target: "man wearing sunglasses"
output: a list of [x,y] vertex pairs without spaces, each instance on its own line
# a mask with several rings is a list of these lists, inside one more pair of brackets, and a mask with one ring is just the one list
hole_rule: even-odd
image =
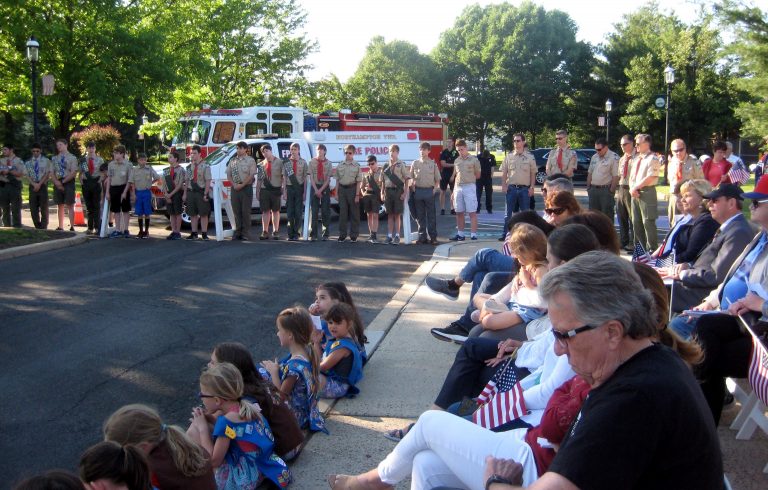
[[670,151],[672,156],[669,160],[667,173],[670,191],[668,195],[668,216],[671,229],[675,221],[674,217],[677,212],[678,195],[673,192],[683,182],[694,179],[704,179],[704,175],[698,159],[695,156],[688,154],[685,142],[681,139],[674,139],[670,145]]
[[618,163],[619,181],[618,190],[616,196],[616,211],[619,223],[621,247],[627,251],[632,251],[634,247],[634,234],[632,229],[631,214],[631,197],[629,184],[630,182],[630,164],[635,155],[633,140],[630,135],[623,135],[620,142],[623,154]]
[[573,178],[574,173],[577,166],[577,155],[575,151],[568,146],[568,134],[566,130],[562,129],[556,132],[556,147],[549,152],[545,169],[547,175],[559,173],[565,174],[568,178]]
[[587,181],[587,191],[589,199],[589,209],[601,211],[609,217],[613,223],[615,202],[614,194],[619,181],[618,164],[618,155],[608,149],[608,144],[606,139],[601,137],[595,141],[595,146],[596,154],[592,156],[588,170]]

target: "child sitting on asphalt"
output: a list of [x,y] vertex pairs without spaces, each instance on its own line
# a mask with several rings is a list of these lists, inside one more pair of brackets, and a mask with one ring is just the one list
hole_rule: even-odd
[[368,342],[364,332],[364,325],[349,291],[343,282],[326,282],[316,288],[316,301],[309,308],[310,315],[313,315],[313,322],[318,330],[322,331],[321,347],[324,347],[326,339],[332,336],[329,331],[327,323],[324,318],[332,306],[341,303],[346,303],[352,307],[354,314],[354,328],[356,337],[359,341],[361,349],[360,352],[364,365],[367,361],[367,354],[363,345]]
[[[332,337],[326,341],[320,366],[320,398],[340,398],[344,396],[355,395],[360,392],[355,385],[363,378],[363,361],[360,353],[361,347],[355,332],[354,324],[355,312],[352,306],[345,303],[339,303],[331,307],[325,317]],[[313,348],[320,349],[319,335],[315,335]]]
[[277,318],[277,336],[281,346],[288,349],[289,353],[276,362],[267,360],[262,361],[260,372],[267,379],[271,381],[291,408],[301,428],[326,432],[324,420],[318,409],[317,402],[319,379],[319,363],[318,358],[310,343],[315,329],[308,311],[302,307],[293,307],[282,310]]

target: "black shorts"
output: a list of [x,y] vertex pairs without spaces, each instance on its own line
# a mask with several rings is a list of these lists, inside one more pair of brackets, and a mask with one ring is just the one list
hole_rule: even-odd
[[454,166],[449,168],[445,168],[441,169],[440,190],[445,191],[449,186],[452,192],[454,188],[454,183],[450,180],[453,174]]
[[368,195],[364,195],[362,198],[363,211],[366,213],[374,212],[378,214],[382,203],[379,195],[373,194]]
[[73,180],[63,184],[64,189],[62,190],[58,189],[54,184],[54,202],[58,205],[62,204],[71,205],[75,203],[75,184],[74,180]]
[[166,201],[166,209],[169,215],[181,215],[183,212],[183,206],[182,193],[178,192],[173,194],[170,199]]
[[282,191],[281,189],[271,190],[265,188],[261,188],[259,195],[259,204],[262,212],[269,211],[275,212],[280,211],[281,203]]
[[110,211],[118,213],[123,212],[130,212],[131,205],[130,204],[130,199],[127,193],[124,199],[122,199],[122,193],[126,190],[126,185],[110,186],[109,190],[110,200]]

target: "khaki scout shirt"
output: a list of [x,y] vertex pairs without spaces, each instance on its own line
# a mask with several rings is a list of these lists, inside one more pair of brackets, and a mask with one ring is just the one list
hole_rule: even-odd
[[[41,156],[36,159],[32,158],[25,163],[26,169],[26,176],[31,183],[38,183],[44,180],[51,171],[52,173],[52,162],[44,156]],[[36,168],[36,163],[37,165],[37,171]]]
[[197,166],[197,174],[195,180],[195,164],[191,163],[187,168],[186,173],[186,184],[188,190],[195,190],[195,186],[191,185],[194,183],[198,189],[204,191],[209,185],[212,179],[210,166],[207,163],[201,162]]
[[308,172],[312,180],[319,189],[322,185],[330,179],[330,177],[333,172],[333,165],[328,159],[324,159],[322,163],[323,169],[323,178],[321,181],[318,177],[318,170],[320,162],[317,158],[313,158],[309,163],[309,168]]
[[149,189],[154,181],[159,179],[160,177],[157,173],[151,166],[147,165],[143,166],[139,165],[132,169],[128,182],[134,185],[135,190],[144,190]]
[[[407,168],[402,160],[398,160],[395,162],[388,162],[386,168],[390,168],[393,175],[401,179],[402,180],[404,187],[407,183],[407,179],[409,178],[409,173]],[[385,188],[395,188],[397,187],[383,171],[382,176]]]
[[79,172],[82,179],[87,179],[89,178],[102,180],[102,172],[99,170],[104,161],[100,156],[96,155],[93,158],[93,166],[94,170],[93,174],[89,174],[89,167],[88,162],[90,157],[87,154],[79,163]]
[[[73,179],[78,169],[78,162],[76,157],[68,152],[62,155],[60,153],[53,157],[54,169],[54,176],[57,180],[61,180],[67,176],[73,173]],[[71,178],[67,183],[73,180]]]
[[619,161],[618,168],[619,178],[620,176],[619,184],[628,186],[629,185],[631,173],[630,174],[631,167],[631,163],[634,158],[634,154],[624,154]]
[[[658,180],[658,175],[661,164],[655,153],[649,151],[648,153],[642,154],[638,154],[632,163],[630,182],[630,189],[634,188],[648,177],[653,176]],[[655,185],[657,181],[653,181],[650,185]]]
[[336,167],[335,171],[338,184],[347,186],[357,182],[361,182],[362,178],[360,166],[356,161],[351,161],[344,160]]
[[118,186],[127,184],[131,178],[132,164],[125,159],[121,164],[114,160],[109,162],[108,167],[108,176],[110,180],[110,186]]
[[455,182],[457,185],[474,184],[477,178],[475,173],[479,174],[481,167],[478,159],[474,155],[469,155],[465,158],[459,157],[454,161],[456,177]]
[[243,184],[248,180],[250,176],[254,175],[256,171],[257,165],[254,159],[248,155],[241,156],[243,157],[237,156],[233,157],[228,163],[227,172],[228,179],[235,184]]
[[618,176],[618,168],[619,159],[617,154],[608,150],[602,158],[597,152],[592,156],[588,171],[591,176],[590,184],[593,186],[600,186],[611,185],[614,177]]
[[532,154],[526,151],[522,153],[513,152],[507,155],[502,163],[502,174],[506,169],[507,181],[507,185],[519,185],[530,186],[532,181],[535,177],[537,170],[535,159]]
[[[163,170],[162,185],[165,193],[169,194],[175,190],[178,186],[186,181],[186,173],[183,167],[179,165],[175,166],[171,166]],[[173,185],[170,189],[168,186],[168,181],[167,177],[171,175],[171,169],[173,169]],[[181,190],[177,192],[182,192]]]
[[572,148],[568,147],[562,150],[562,171],[558,166],[557,162],[560,149],[559,147],[554,147],[549,153],[545,170],[547,175],[550,175],[558,173],[563,173],[567,174],[569,170],[573,169],[575,171],[577,164],[577,154]]
[[281,188],[283,184],[284,162],[278,158],[274,158],[270,164],[271,172],[267,173],[267,161],[266,159],[259,163],[260,172],[262,177],[261,186],[262,189],[266,188],[265,181],[267,178],[274,188],[275,187]]
[[682,164],[682,175],[681,180],[677,178],[678,169],[681,167],[681,163],[677,156],[672,157],[669,162],[669,167],[667,173],[670,186],[670,192],[674,191],[675,186],[680,182],[684,182],[693,179],[705,179],[704,174],[699,161],[697,158],[691,155],[687,155],[685,160]]
[[410,176],[414,181],[415,188],[420,188],[435,187],[439,185],[440,179],[440,172],[435,161],[428,158],[426,160],[418,159],[413,162],[410,171]]
[[[303,158],[299,158],[296,162],[296,170],[293,172],[298,182],[303,185],[305,181],[308,171],[308,167],[307,163]],[[293,170],[293,160],[287,158],[284,162],[285,177],[287,185],[292,185],[292,182],[288,174],[288,169]]]
[[373,183],[376,183],[379,187],[379,192],[380,194],[383,171],[381,167],[377,167],[377,169],[372,172],[369,168],[369,172],[362,177],[361,194],[364,195],[376,195],[377,193],[376,189],[374,189]]
[[[8,170],[8,174],[0,174],[0,181],[8,183],[15,182],[20,182],[22,177],[17,177],[11,174],[12,171],[21,172],[23,176],[26,171],[23,161],[18,157],[14,156],[13,158],[0,158],[0,166],[4,170]],[[12,168],[5,168],[10,167]]]

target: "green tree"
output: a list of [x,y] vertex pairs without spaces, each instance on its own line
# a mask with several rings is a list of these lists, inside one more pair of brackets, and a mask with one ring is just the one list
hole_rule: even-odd
[[335,74],[315,82],[306,81],[297,83],[296,89],[297,93],[297,101],[299,105],[314,113],[319,113],[325,111],[337,111],[342,108],[351,108],[353,104],[352,99],[346,87]]
[[377,36],[372,39],[367,47],[366,52],[355,73],[346,84],[345,88],[352,101],[353,109],[360,111],[406,113],[417,113],[435,110],[439,103],[442,90],[439,73],[432,59],[428,56],[420,53],[415,45],[404,41],[397,40],[387,43],[383,37]]

